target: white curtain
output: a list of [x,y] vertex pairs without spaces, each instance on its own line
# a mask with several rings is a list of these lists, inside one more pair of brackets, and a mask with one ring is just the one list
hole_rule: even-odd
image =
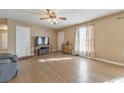
[[79,50],[80,52],[79,47],[79,28],[81,27],[77,26],[76,28],[75,35],[75,43],[74,54],[79,55]]
[[94,57],[94,25],[88,25],[86,26],[77,26],[75,33],[75,50],[74,51],[76,55],[88,57]]

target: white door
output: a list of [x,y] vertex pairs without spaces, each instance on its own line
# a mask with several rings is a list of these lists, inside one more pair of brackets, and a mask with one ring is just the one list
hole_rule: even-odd
[[58,32],[58,50],[62,50],[62,47],[61,47],[64,42],[64,32]]
[[16,54],[20,57],[29,56],[30,54],[30,28],[29,27],[17,26],[16,27]]

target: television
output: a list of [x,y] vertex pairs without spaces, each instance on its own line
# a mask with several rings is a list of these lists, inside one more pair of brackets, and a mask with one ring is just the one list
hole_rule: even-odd
[[48,45],[49,43],[49,37],[37,36],[35,39],[35,45]]

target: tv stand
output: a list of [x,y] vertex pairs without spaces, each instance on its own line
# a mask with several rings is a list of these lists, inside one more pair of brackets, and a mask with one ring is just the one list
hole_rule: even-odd
[[34,48],[35,52],[34,54],[36,55],[40,55],[47,54],[51,51],[50,50],[52,51],[52,46],[50,45],[39,45],[35,46],[35,50]]

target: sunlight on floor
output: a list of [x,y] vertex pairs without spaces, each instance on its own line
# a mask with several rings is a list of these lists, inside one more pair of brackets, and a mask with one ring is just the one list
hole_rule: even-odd
[[39,59],[38,62],[45,62],[47,61],[43,59]]
[[[78,71],[77,76],[78,74],[79,82],[80,82],[88,81],[89,79],[89,71],[88,62],[82,61],[83,60],[79,61],[78,67]],[[84,74],[86,74],[81,76],[82,72]],[[83,77],[83,81],[82,80]]]
[[68,58],[51,58],[43,59],[39,59],[38,62],[47,62],[56,61],[60,61],[74,59],[70,57],[66,57]]
[[105,82],[106,83],[124,83],[124,77],[120,77],[120,78],[113,79],[109,81]]

